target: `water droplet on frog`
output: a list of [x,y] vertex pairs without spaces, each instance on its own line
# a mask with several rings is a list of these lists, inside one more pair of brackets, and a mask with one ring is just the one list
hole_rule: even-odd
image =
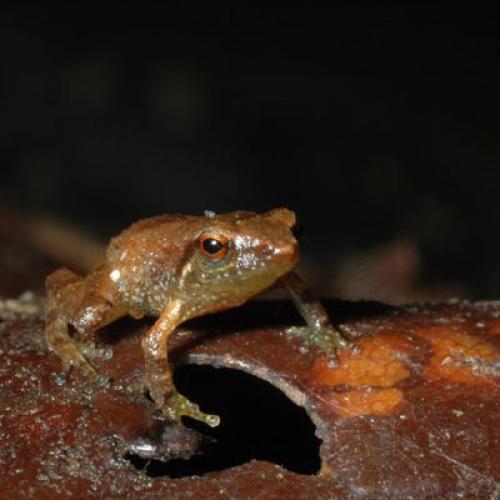
[[59,372],[52,372],[51,375],[52,382],[57,385],[60,386],[64,385],[67,381],[67,377],[65,373]]
[[97,385],[102,388],[109,388],[111,385],[111,379],[105,376],[101,375],[99,375],[97,379]]
[[99,357],[104,360],[108,360],[112,359],[113,355],[113,349],[111,348],[103,348],[97,350]]

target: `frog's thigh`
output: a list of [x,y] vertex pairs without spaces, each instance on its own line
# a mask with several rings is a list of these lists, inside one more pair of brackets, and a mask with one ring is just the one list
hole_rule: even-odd
[[151,396],[158,406],[163,406],[167,398],[171,395],[174,390],[172,379],[172,374],[168,362],[168,351],[167,349],[168,339],[170,335],[181,321],[181,313],[182,305],[180,301],[175,300],[170,302],[168,306],[148,332],[144,336],[141,342],[145,358],[146,382]]
[[64,268],[56,271],[47,277],[45,284],[47,289],[45,315],[46,313],[46,340],[49,348],[59,354],[63,361],[67,358],[66,351],[68,351],[67,344],[71,340],[68,333],[68,319],[78,300],[81,299],[83,290],[82,286],[83,278],[70,270]]
[[68,322],[63,313],[58,307],[57,303],[55,302],[53,293],[49,288],[47,299],[46,326],[46,340],[48,348],[57,354],[62,361],[63,369],[66,373],[73,366],[77,366],[94,377],[98,376],[95,371],[82,354],[68,332]]
[[113,306],[105,298],[88,291],[89,283],[86,279],[66,269],[61,269],[49,276],[46,282],[47,290],[46,317],[46,341],[49,349],[55,352],[62,359],[63,367],[66,371],[72,366],[77,366],[95,377],[96,373],[81,352],[82,348],[69,336],[68,325],[72,324],[81,335],[88,335],[125,314],[123,307]]

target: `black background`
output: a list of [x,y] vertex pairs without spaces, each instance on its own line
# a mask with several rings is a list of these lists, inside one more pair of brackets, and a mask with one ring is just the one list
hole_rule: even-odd
[[458,282],[477,298],[499,297],[500,273],[497,210],[500,191],[499,97],[499,10],[405,6],[368,8],[354,5],[328,9],[258,8],[173,8],[163,4],[129,7],[105,2],[101,8],[82,5],[46,9],[32,3],[3,3],[0,12],[0,54],[2,78],[0,92],[0,202],[27,212],[50,213],[88,228],[104,239],[140,217],[167,212],[201,213],[205,209],[220,211],[243,209],[262,210],[282,205],[296,210],[304,228],[303,255],[324,270],[350,255],[396,239],[410,239],[421,254],[423,280],[432,283]]

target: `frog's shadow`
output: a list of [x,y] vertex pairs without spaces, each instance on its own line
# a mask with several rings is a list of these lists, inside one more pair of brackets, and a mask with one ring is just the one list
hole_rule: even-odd
[[[295,307],[290,300],[254,300],[239,307],[193,319],[186,322],[179,328],[196,332],[190,339],[180,345],[174,346],[171,353],[182,358],[184,353],[202,343],[208,338],[227,336],[233,335],[237,332],[244,335],[245,331],[255,331],[282,330],[292,326],[304,324],[304,321]],[[394,306],[373,302],[350,302],[333,299],[321,301],[334,325],[339,325],[346,322],[383,316],[394,310]]]
[[[246,331],[282,329],[295,325],[303,325],[303,320],[290,300],[255,300],[238,307],[192,319],[180,325],[179,330],[190,331],[194,333],[191,337],[180,344],[174,340],[172,350],[176,356],[181,356],[186,351],[200,344],[208,338],[231,335],[237,332],[242,333]],[[394,310],[394,306],[370,301],[351,302],[335,299],[321,300],[334,326],[347,322],[383,316]],[[138,328],[138,321],[131,318],[124,318],[105,328],[98,333],[99,342],[112,346],[116,345],[124,338],[130,335],[135,335],[139,337],[153,325],[157,318],[148,318],[141,320]]]
[[[255,300],[238,307],[190,320],[182,325],[188,329],[208,329],[216,331],[217,335],[240,331],[260,329],[285,328],[294,325],[300,324],[304,322],[296,308],[290,300]],[[337,299],[329,299],[321,301],[334,325],[361,319],[366,319],[385,315],[396,309],[394,306],[370,301],[349,302]]]

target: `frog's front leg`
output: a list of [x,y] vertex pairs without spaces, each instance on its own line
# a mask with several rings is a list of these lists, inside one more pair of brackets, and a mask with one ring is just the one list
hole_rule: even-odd
[[316,345],[323,349],[331,359],[335,359],[336,348],[354,348],[331,323],[327,313],[319,301],[315,299],[310,291],[296,273],[292,273],[284,280],[283,285],[289,292],[295,305],[305,321],[307,326],[301,327],[290,327],[287,331],[289,334],[302,337],[305,345]]
[[168,360],[168,339],[178,325],[183,322],[182,311],[182,302],[178,300],[172,300],[156,322],[141,340],[145,358],[145,381],[151,397],[169,420],[179,422],[182,416],[187,416],[203,422],[212,427],[219,425],[220,420],[218,416],[203,413],[196,404],[191,402],[177,391],[173,383],[171,371]]

